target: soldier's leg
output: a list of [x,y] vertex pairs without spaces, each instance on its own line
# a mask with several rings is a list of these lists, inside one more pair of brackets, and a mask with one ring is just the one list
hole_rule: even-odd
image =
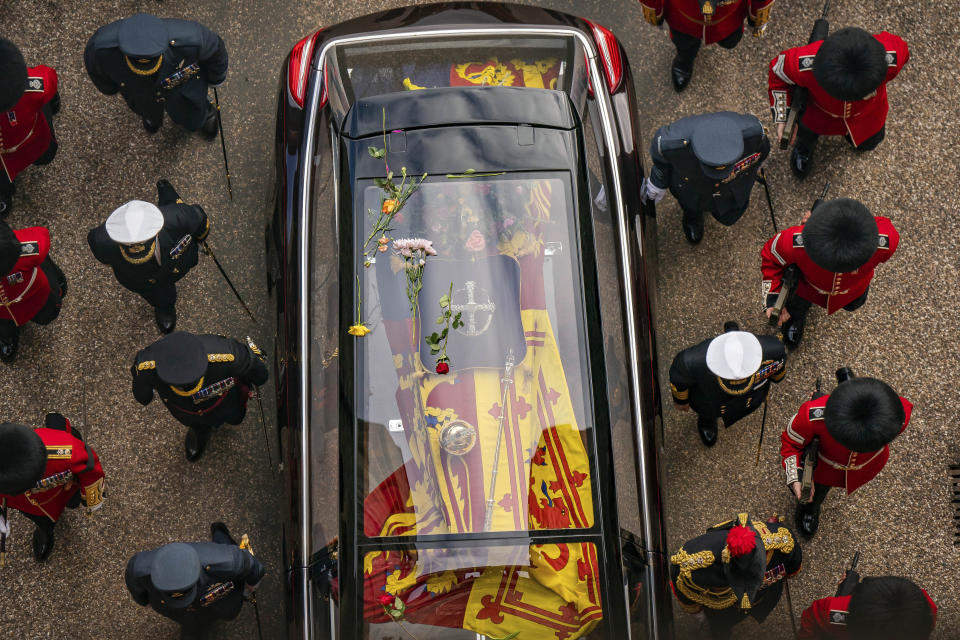
[[202,456],[209,441],[212,430],[211,426],[204,425],[202,426],[193,426],[189,427],[185,440],[185,453],[188,461],[193,462],[199,460]]
[[19,329],[13,321],[7,320],[0,320],[0,361],[7,363],[11,363],[15,360],[18,348],[19,338]]
[[819,135],[806,127],[801,123],[799,123],[797,136],[791,153],[790,160],[791,169],[796,176],[801,179],[807,176],[813,167],[813,154]]
[[[855,149],[858,152],[864,152],[874,150],[882,142],[885,137],[885,126],[880,129],[880,131],[861,142]],[[852,145],[852,141],[848,134],[845,139]]]
[[704,227],[703,212],[698,209],[691,208],[686,204],[680,203],[683,211],[682,222],[682,228],[685,238],[692,244],[697,244],[703,239]]
[[820,508],[828,493],[831,487],[830,486],[814,483],[815,486],[813,499],[810,503],[798,505],[796,515],[796,527],[799,533],[808,538],[812,537],[816,534],[819,524]]
[[156,184],[158,195],[158,206],[163,206],[176,203],[182,201],[179,194],[167,179],[160,179]]
[[27,513],[22,513],[37,525],[33,535],[32,546],[35,559],[39,562],[45,561],[52,552],[54,544],[54,531],[55,523],[45,516],[38,516]]
[[802,339],[806,318],[812,303],[795,294],[788,298],[785,307],[789,314],[790,318],[783,328],[784,344],[791,349],[796,349]]
[[51,102],[41,108],[44,115],[50,131],[51,136],[51,140],[47,148],[44,152],[33,164],[38,165],[45,165],[50,163],[56,155],[58,148],[58,144],[53,123],[53,111],[51,107]]
[[678,92],[683,91],[688,84],[692,75],[694,61],[701,45],[700,40],[692,36],[670,29],[670,35],[677,52],[671,66],[671,79],[674,89]]
[[732,628],[744,618],[736,605],[722,610],[705,609],[712,640],[730,640],[732,633]]
[[7,178],[6,171],[0,168],[0,218],[4,219],[8,216],[12,209],[12,202],[15,191],[15,184]]
[[726,226],[731,226],[737,222],[743,215],[749,207],[749,199],[744,205],[738,205],[732,197],[716,203],[716,208],[710,212],[718,222]]
[[855,311],[864,305],[866,301],[869,291],[869,285],[863,294],[847,305],[842,308],[849,312]]
[[238,546],[238,544],[231,535],[228,529],[224,523],[219,521],[211,524],[211,539],[213,543]]
[[156,325],[161,333],[165,335],[171,333],[176,325],[176,308],[177,292],[175,283],[165,283],[151,288],[151,289],[139,291],[140,295],[154,308]]
[[698,420],[697,425],[698,433],[703,443],[708,447],[712,447],[717,441],[718,430],[716,417],[702,414],[698,414]]
[[166,111],[171,120],[190,131],[200,131],[205,138],[210,139],[216,136],[218,131],[216,110],[212,103],[203,95],[198,102],[189,97],[173,94],[166,103]]
[[39,266],[49,281],[51,291],[45,303],[31,320],[34,324],[45,325],[56,319],[59,315],[63,299],[67,292],[66,278],[62,271],[48,256]]
[[739,44],[742,39],[744,31],[741,24],[741,28],[735,30],[732,34],[716,43],[721,47],[727,49],[733,49]]

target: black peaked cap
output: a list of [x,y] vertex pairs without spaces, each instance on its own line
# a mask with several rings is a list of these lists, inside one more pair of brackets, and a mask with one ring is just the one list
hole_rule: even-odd
[[864,204],[849,198],[838,198],[821,203],[812,213],[807,223],[803,226],[802,235],[805,250],[814,263],[826,270],[841,273],[851,272],[867,263],[878,249],[879,233],[877,221]]
[[855,101],[863,99],[881,85],[886,78],[887,69],[886,52],[884,47],[874,36],[862,29],[854,27],[848,27],[836,31],[823,41],[814,59],[813,74],[819,85],[834,98],[845,101]]
[[824,417],[826,429],[838,442],[852,451],[864,453],[878,451],[895,439],[902,429],[905,418],[905,410],[897,393],[886,383],[874,378],[858,377],[842,382],[830,395],[826,404]]
[[46,446],[40,436],[31,427],[13,423],[0,423],[0,493],[13,496],[19,495],[34,487],[43,476],[46,468],[47,458]]
[[176,331],[163,338],[155,344],[152,355],[156,362],[156,371],[159,378],[167,384],[179,386],[194,383],[200,379],[206,371],[208,362],[206,349],[201,339],[196,335],[186,332]]
[[8,111],[14,108],[27,89],[28,76],[26,63],[22,54],[17,46],[11,41],[5,38],[0,38],[0,111]]

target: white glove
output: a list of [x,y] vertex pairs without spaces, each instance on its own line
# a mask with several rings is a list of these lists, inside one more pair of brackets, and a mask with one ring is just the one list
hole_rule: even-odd
[[642,202],[646,202],[648,200],[653,200],[655,204],[660,202],[668,189],[658,187],[651,182],[649,178],[645,178],[641,188],[640,198]]
[[8,522],[4,516],[0,514],[0,534],[9,538],[10,536],[10,527]]

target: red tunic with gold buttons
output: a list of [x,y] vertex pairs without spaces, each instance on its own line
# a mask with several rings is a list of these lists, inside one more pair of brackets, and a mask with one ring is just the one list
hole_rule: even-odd
[[[851,638],[847,625],[851,595],[825,598],[814,601],[803,613],[801,620],[801,628],[797,636],[797,640],[847,640]],[[935,622],[938,608],[924,589],[923,594],[927,598]]]
[[28,79],[26,91],[14,108],[0,115],[0,164],[10,182],[25,168],[38,159],[49,147],[51,140],[51,128],[40,108],[53,99],[57,92],[58,80],[56,71],[49,67],[42,65],[28,68]]
[[766,242],[761,251],[762,289],[765,307],[773,306],[769,298],[778,294],[781,288],[783,271],[791,264],[796,264],[802,273],[797,289],[797,295],[824,308],[831,314],[854,301],[866,291],[874,274],[875,267],[889,259],[895,251],[899,242],[899,234],[887,217],[876,217],[879,233],[877,250],[868,262],[853,272],[837,273],[826,270],[814,263],[807,253],[803,244],[802,225],[785,229]]
[[11,320],[19,326],[31,320],[46,302],[51,290],[50,285],[44,272],[38,267],[48,255],[50,247],[50,239],[49,230],[43,227],[33,227],[13,231],[21,243],[21,255],[16,263],[12,272],[0,278],[0,320]]
[[887,73],[883,84],[865,99],[847,103],[830,96],[816,81],[813,71],[813,61],[823,41],[817,42],[783,51],[769,63],[768,86],[769,99],[775,123],[786,122],[787,109],[791,104],[793,86],[802,86],[809,90],[810,99],[800,122],[815,133],[826,135],[849,135],[855,146],[879,132],[884,125],[888,111],[886,83],[894,79],[909,59],[910,53],[906,42],[901,38],[884,31],[873,36],[886,48]]
[[44,516],[56,523],[69,501],[78,491],[82,492],[87,509],[96,510],[102,505],[104,484],[104,473],[96,452],[82,441],[73,435],[68,420],[66,429],[39,428],[35,430],[46,446],[48,459],[43,477],[35,488],[16,496],[0,495],[0,499],[5,499],[7,506],[35,516]]
[[712,12],[704,14],[699,0],[640,0],[645,19],[652,24],[659,24],[664,18],[673,30],[698,38],[709,45],[724,39],[743,27],[744,20],[749,16],[752,22],[758,26],[762,26],[768,21],[770,10],[774,0],[713,0],[709,2]]
[[[870,481],[883,469],[889,457],[889,444],[878,451],[863,453],[853,452],[834,439],[826,429],[824,417],[828,395],[803,403],[782,434],[780,454],[788,482],[792,482],[802,461],[803,450],[815,437],[819,437],[819,456],[813,479],[816,484],[845,488],[848,494]],[[904,430],[909,422],[913,404],[900,397],[905,413],[905,419],[900,431]]]

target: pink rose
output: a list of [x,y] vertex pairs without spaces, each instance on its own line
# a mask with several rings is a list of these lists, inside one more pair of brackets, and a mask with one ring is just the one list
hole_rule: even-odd
[[470,251],[477,252],[485,250],[486,243],[483,235],[478,229],[474,229],[468,238],[465,244],[465,248]]

